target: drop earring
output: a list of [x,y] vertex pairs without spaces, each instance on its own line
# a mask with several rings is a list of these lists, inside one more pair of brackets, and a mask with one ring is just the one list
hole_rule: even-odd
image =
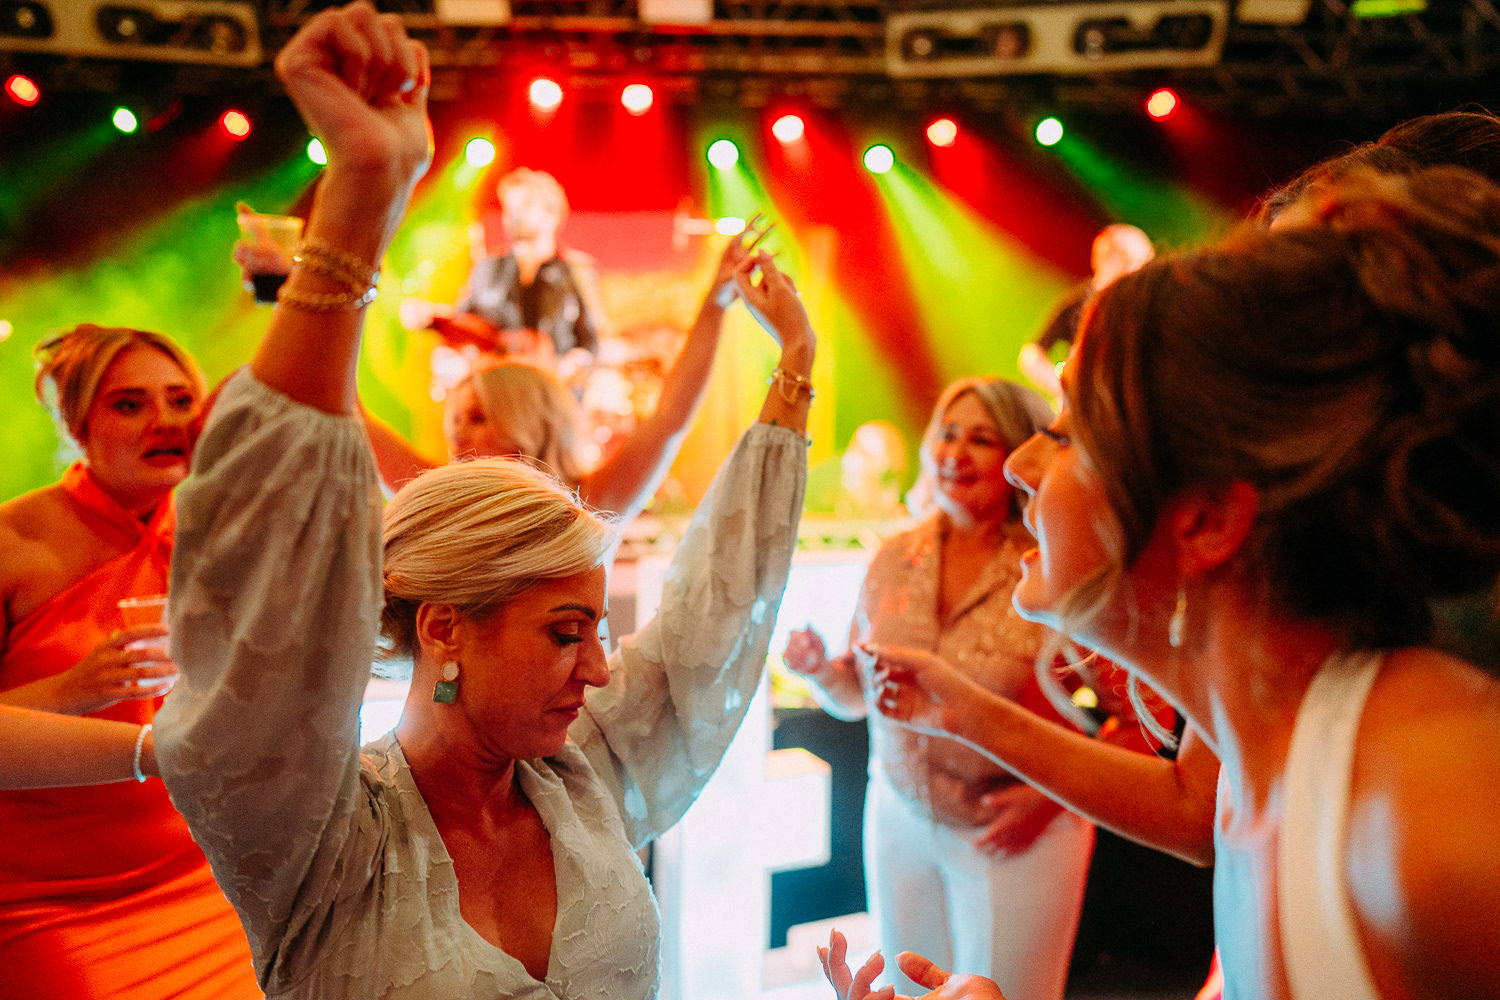
[[450,659],[442,663],[440,679],[435,685],[432,698],[435,703],[446,704],[452,704],[456,702],[458,695],[459,664],[456,660]]
[[1187,598],[1184,584],[1179,583],[1175,606],[1168,623],[1168,637],[1169,643],[1174,649],[1183,647],[1187,607]]

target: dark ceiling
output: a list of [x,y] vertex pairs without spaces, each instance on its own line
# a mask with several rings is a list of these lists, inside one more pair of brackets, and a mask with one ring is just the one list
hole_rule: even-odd
[[[1432,0],[1421,13],[1379,18],[1357,18],[1343,0],[1311,0],[1297,24],[1249,23],[1251,0],[1218,0],[1229,12],[1221,57],[1214,64],[1084,72],[907,77],[889,74],[887,20],[917,12],[940,19],[961,9],[1006,12],[1047,8],[1043,2],[946,4],[912,0],[796,0],[792,2],[713,2],[713,20],[693,28],[643,23],[639,0],[510,0],[510,21],[506,25],[460,26],[437,13],[437,0],[378,0],[379,9],[400,14],[434,52],[435,100],[458,98],[474,80],[528,66],[549,65],[578,85],[605,93],[605,82],[629,73],[648,73],[668,101],[756,106],[786,94],[829,107],[871,105],[918,108],[934,104],[989,110],[1046,105],[1062,110],[1137,113],[1145,92],[1165,82],[1203,109],[1251,118],[1360,116],[1386,120],[1472,103],[1500,104],[1500,12],[1491,0]],[[0,52],[0,67],[39,73],[51,86],[77,90],[119,90],[147,74],[157,85],[183,94],[276,88],[266,59],[251,67],[107,59],[93,55]],[[238,6],[255,9],[263,50],[270,55],[328,0],[258,0]],[[1107,1],[1094,4],[1102,16],[1132,5]],[[1189,0],[1154,0],[1157,8]]]

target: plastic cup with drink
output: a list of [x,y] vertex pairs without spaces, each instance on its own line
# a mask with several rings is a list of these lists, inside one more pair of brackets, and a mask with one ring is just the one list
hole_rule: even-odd
[[243,268],[246,289],[253,291],[256,302],[266,304],[275,303],[277,292],[289,273],[295,251],[302,234],[304,220],[299,217],[258,213],[242,202],[237,205],[237,219],[241,232],[241,239],[234,247],[234,258]]

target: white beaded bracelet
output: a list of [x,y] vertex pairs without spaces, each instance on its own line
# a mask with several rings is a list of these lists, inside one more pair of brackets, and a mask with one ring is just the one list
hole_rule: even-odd
[[133,756],[133,775],[138,784],[147,780],[147,775],[142,771],[141,767],[143,748],[146,737],[153,729],[153,724],[147,723],[142,726],[136,738]]

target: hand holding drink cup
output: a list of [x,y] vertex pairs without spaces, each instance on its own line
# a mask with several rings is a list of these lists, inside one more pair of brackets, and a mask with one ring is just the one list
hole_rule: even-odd
[[241,201],[237,206],[237,218],[243,238],[234,245],[233,258],[241,267],[244,286],[254,292],[256,302],[266,304],[276,303],[277,292],[290,271],[297,245],[301,238],[304,220],[299,217],[258,213]]
[[155,697],[166,693],[177,679],[177,669],[168,656],[166,641],[168,630],[166,619],[167,595],[161,594],[121,599],[117,604],[125,627],[112,635],[109,642],[119,648],[120,664],[126,671],[119,680],[126,692],[122,700]]

